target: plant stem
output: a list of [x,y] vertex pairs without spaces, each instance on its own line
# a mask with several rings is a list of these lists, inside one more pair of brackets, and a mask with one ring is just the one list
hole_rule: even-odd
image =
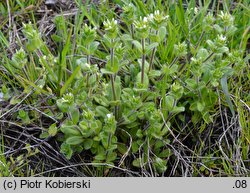
[[208,61],[214,54],[214,52],[213,52],[202,62],[204,63]]
[[179,58],[180,57],[175,57],[171,64],[170,63],[169,68],[171,68],[176,62]]
[[113,100],[116,101],[116,97],[115,86],[115,79],[113,74],[112,73],[110,78],[111,78],[112,94],[113,94]]
[[[113,100],[115,101],[117,100],[115,86],[115,76],[116,78],[115,74],[111,74],[110,76],[111,82],[112,92],[113,96]],[[113,46],[114,42],[114,39],[112,39],[111,42],[110,55],[110,59],[111,69],[113,68],[114,64],[114,50]],[[115,118],[118,119],[119,115],[117,114],[119,114],[118,110],[119,112],[119,107],[117,106],[115,106],[114,111]]]
[[142,63],[141,78],[141,83],[144,84],[144,75],[145,71],[144,73],[145,69],[145,62],[146,58],[145,51],[145,38],[142,38],[141,42],[142,46]]
[[[111,44],[110,53],[110,59],[111,69],[113,68],[114,64],[114,50],[113,46],[114,40],[113,38],[111,41],[112,46]],[[111,83],[113,95],[113,99],[115,102],[116,98],[115,85],[115,78],[114,74],[111,74]]]
[[[87,71],[86,80],[86,85],[88,88],[89,82],[89,74]],[[87,62],[90,66],[91,64],[90,65],[91,55],[87,54]],[[90,48],[89,44],[87,47],[88,51]]]
[[153,66],[153,62],[156,51],[156,48],[153,48],[150,60],[149,68],[148,72],[149,71],[151,70]]
[[[133,24],[129,25],[131,26],[131,36],[133,40],[134,38],[134,25]],[[132,49],[134,49],[134,44],[132,44]]]
[[164,74],[163,81],[163,86],[161,90],[162,100],[162,105],[161,109],[162,107],[162,111],[164,118],[165,119],[166,119],[168,114],[167,112],[166,103],[166,94],[167,90],[166,92],[167,88],[166,89],[167,85],[166,87],[167,83],[166,85],[167,81],[167,77],[166,74]]
[[[149,69],[148,72],[150,72],[150,70],[151,70],[153,66],[153,61],[155,56],[156,50],[156,46],[154,49],[153,47],[152,53],[150,59]],[[156,30],[155,34],[156,32],[156,36],[158,34],[158,30]]]

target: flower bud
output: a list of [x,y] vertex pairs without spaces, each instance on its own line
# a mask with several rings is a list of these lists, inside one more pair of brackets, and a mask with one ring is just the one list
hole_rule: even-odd
[[157,29],[161,27],[162,26],[166,25],[167,21],[169,17],[168,15],[164,15],[162,11],[161,13],[159,10],[156,10],[153,15],[152,13],[148,15],[148,19],[153,28]]
[[123,15],[122,13],[123,18],[124,18],[130,23],[128,24],[132,24],[135,19],[135,9],[136,9],[134,5],[132,3],[128,3],[130,4],[126,5],[122,8],[123,10]]
[[16,68],[21,69],[24,67],[27,62],[26,54],[24,50],[21,48],[20,50],[16,51],[17,52],[13,55],[12,60],[13,64]]
[[88,45],[95,40],[96,36],[96,29],[94,28],[92,28],[86,24],[85,23],[83,30],[83,34],[82,36],[84,43]]
[[180,43],[174,45],[175,52],[176,50],[177,55],[181,57],[186,55],[187,53],[187,44],[184,42]]
[[226,12],[225,14],[222,10],[221,13],[217,16],[221,19],[222,23],[226,26],[224,27],[228,27],[232,25],[233,25],[234,21],[234,17],[230,14]]
[[112,39],[116,38],[116,37],[118,33],[117,19],[116,21],[113,17],[111,21],[109,20],[103,22],[103,23],[107,36]]
[[139,20],[140,21],[136,21],[135,20],[134,25],[138,32],[141,36],[142,38],[146,38],[148,36],[149,30],[149,22],[147,17],[142,18],[141,16]]

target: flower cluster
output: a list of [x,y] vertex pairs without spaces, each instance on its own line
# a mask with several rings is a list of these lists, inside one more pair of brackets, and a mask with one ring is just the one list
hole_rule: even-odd
[[89,44],[95,40],[96,36],[96,28],[92,28],[86,24],[85,23],[83,30],[83,34],[82,36],[84,43],[88,45]]
[[229,50],[227,46],[226,45],[227,38],[225,36],[221,35],[217,35],[216,39],[214,41],[210,40],[207,40],[206,42],[212,51],[216,52],[217,53],[227,53]]
[[184,42],[180,43],[174,45],[174,49],[177,54],[177,55],[181,57],[186,55],[187,53],[187,44]]
[[204,22],[208,25],[213,25],[215,21],[215,19],[212,13],[210,12],[209,12],[204,19]]
[[64,95],[63,94],[62,101],[62,102],[66,103],[73,104],[74,100],[74,97],[72,93],[68,93]]
[[107,20],[103,22],[104,28],[108,37],[112,39],[116,38],[116,37],[118,33],[118,26],[117,19],[116,21],[113,17],[111,21],[109,20]]
[[127,19],[126,20],[130,23],[128,24],[132,24],[135,18],[135,7],[132,3],[128,3],[130,4],[124,6],[123,9],[123,17]]
[[153,15],[153,13],[149,14],[148,19],[153,27],[156,29],[157,29],[162,26],[166,25],[167,21],[169,17],[168,15],[164,15],[163,12],[158,11],[160,10],[156,10],[154,13]]
[[216,39],[217,46],[225,46],[227,39],[226,37],[222,35],[218,35]]
[[231,14],[227,13],[224,13],[222,10],[219,15],[218,13],[218,16],[221,20],[223,24],[227,27],[231,26],[231,24],[232,26],[234,22],[234,18]]
[[134,22],[134,25],[137,30],[141,35],[144,39],[145,38],[148,36],[149,28],[149,21],[147,17],[142,18],[141,16],[139,19],[139,20]]
[[13,64],[16,68],[21,69],[24,67],[27,62],[27,59],[25,51],[21,48],[20,50],[16,51],[17,52],[13,55],[12,60]]
[[67,112],[68,112],[70,108],[74,105],[74,95],[72,93],[68,93],[64,95],[63,96],[62,98],[57,100],[56,102],[58,107],[61,111],[66,113]]
[[43,42],[41,39],[40,35],[38,31],[34,29],[31,23],[27,24],[23,24],[23,32],[25,36],[28,40],[27,49],[31,51],[33,51],[40,48],[42,46]]

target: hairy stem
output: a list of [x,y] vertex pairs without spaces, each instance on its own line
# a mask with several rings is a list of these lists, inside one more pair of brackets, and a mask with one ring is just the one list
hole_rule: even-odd
[[[113,100],[116,101],[117,99],[115,88],[115,74],[111,74],[110,76],[111,82],[112,92],[113,96]],[[113,46],[114,42],[114,39],[111,40],[112,47],[110,49],[110,59],[111,69],[113,68],[114,64],[114,50]],[[117,106],[115,106],[114,111],[115,118],[118,119],[119,115],[119,107]]]
[[145,38],[142,38],[141,42],[142,46],[142,63],[141,78],[141,83],[144,84],[144,80],[145,66],[146,55],[145,54]]
[[152,69],[153,65],[153,61],[155,56],[156,50],[156,48],[153,48],[152,53],[150,59],[149,70],[147,71],[150,71]]
[[[150,59],[149,69],[148,72],[150,72],[150,71],[153,67],[153,63],[156,51],[156,46],[154,49],[153,47],[152,53]],[[158,30],[156,30],[155,34],[157,35],[158,34]]]

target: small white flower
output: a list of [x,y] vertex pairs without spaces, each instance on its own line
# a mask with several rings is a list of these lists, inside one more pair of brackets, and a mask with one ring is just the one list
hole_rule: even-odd
[[229,13],[225,12],[225,14],[222,10],[219,15],[218,13],[218,16],[227,26],[232,25],[234,21],[234,17]]
[[154,15],[152,13],[148,15],[148,20],[151,21],[154,19]]
[[199,14],[198,13],[198,8],[196,7],[195,6],[194,11],[195,15]]
[[219,35],[218,38],[219,41],[224,42],[226,41],[226,37],[222,35]]
[[107,117],[109,120],[112,116],[112,114],[107,114]]
[[158,10],[156,10],[155,13],[155,15],[160,15],[160,11]]
[[58,61],[58,57],[55,57],[53,61],[55,63],[59,62]]

